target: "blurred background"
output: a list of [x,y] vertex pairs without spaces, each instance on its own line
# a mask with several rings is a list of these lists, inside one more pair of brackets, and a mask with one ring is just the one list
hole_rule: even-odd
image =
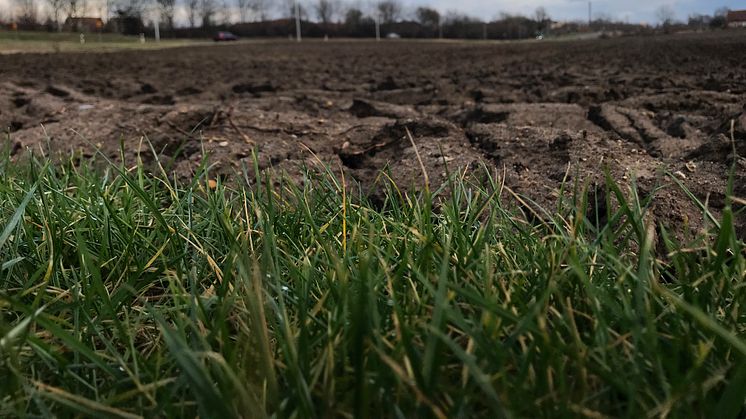
[[573,36],[594,37],[717,30],[746,25],[746,13],[738,11],[738,1],[723,1],[721,5],[710,1],[629,1],[541,0],[520,2],[473,0],[455,3],[442,0],[407,1],[403,0],[364,1],[354,0],[0,0],[0,40],[22,40],[49,39],[77,41],[80,33],[99,35],[93,40],[122,41],[109,35],[142,36],[146,39],[165,38],[214,38],[219,31],[227,31],[239,37],[283,37],[360,38],[369,37],[412,38],[487,39],[497,40],[536,39]]

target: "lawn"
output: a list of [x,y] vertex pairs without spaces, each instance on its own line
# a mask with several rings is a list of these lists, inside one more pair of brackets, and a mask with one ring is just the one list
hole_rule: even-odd
[[15,31],[0,30],[0,54],[7,53],[32,52],[37,53],[64,52],[83,52],[88,51],[93,52],[110,51],[126,49],[153,49],[205,44],[208,40],[168,39],[164,39],[156,43],[152,33],[146,34],[146,43],[141,43],[138,36],[127,36],[115,34],[99,34],[93,33],[85,34],[85,44],[80,43],[80,34],[76,33],[62,32],[62,33]]
[[[5,155],[0,166],[0,416],[199,417],[701,417],[734,418],[746,413],[745,253],[732,225],[735,214],[730,204],[701,237],[679,244],[662,228],[646,224],[647,202],[636,194],[634,184],[607,183],[608,205],[596,205],[581,185],[569,185],[558,207],[523,215],[513,204],[513,194],[486,168],[450,176],[450,181],[407,194],[380,176],[385,198],[375,204],[346,187],[352,182],[326,170],[310,170],[302,185],[266,176],[249,166],[228,184],[211,176],[207,158],[192,180],[176,180],[159,164],[152,173],[139,161],[52,164],[44,158],[18,164]],[[589,212],[589,207],[607,207],[604,213]]]

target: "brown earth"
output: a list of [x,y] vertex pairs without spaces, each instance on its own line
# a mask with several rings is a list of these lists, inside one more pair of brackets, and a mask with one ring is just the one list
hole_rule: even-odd
[[[318,158],[344,171],[375,195],[375,183],[384,168],[401,187],[422,183],[421,171],[406,131],[410,130],[432,181],[443,180],[447,169],[472,168],[483,160],[505,179],[506,186],[552,209],[563,181],[586,183],[601,193],[605,168],[617,181],[636,179],[642,195],[654,195],[651,216],[684,235],[706,227],[702,212],[671,180],[677,178],[716,213],[724,207],[728,170],[736,164],[735,195],[746,199],[746,160],[738,156],[746,156],[746,32],[568,42],[486,43],[386,42],[270,43],[97,54],[0,55],[0,126],[9,128],[11,149],[18,154],[31,149],[91,156],[96,148],[116,160],[121,140],[130,162],[147,138],[176,175],[188,175],[200,162],[203,148],[213,156],[213,174],[233,177],[244,163],[251,167],[251,149],[256,148],[261,169],[279,169],[299,179],[303,165],[314,166]],[[746,215],[737,214],[738,234],[746,238]]]

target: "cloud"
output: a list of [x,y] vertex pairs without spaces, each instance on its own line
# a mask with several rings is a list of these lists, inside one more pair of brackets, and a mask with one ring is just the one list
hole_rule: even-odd
[[[586,19],[588,14],[588,0],[526,0],[518,2],[511,0],[461,0],[456,3],[459,10],[472,15],[487,18],[492,18],[502,11],[527,15],[531,15],[537,7],[544,6],[554,19],[565,20]],[[593,0],[593,15],[603,14],[618,19],[624,19],[628,17],[631,21],[644,22],[651,22],[655,20],[655,10],[664,5],[671,5],[677,12],[677,18],[684,19],[691,13],[712,13],[720,4],[716,5],[710,0]],[[431,5],[442,11],[455,9],[453,0],[422,0],[418,3]],[[736,0],[724,0],[722,5],[736,8]]]

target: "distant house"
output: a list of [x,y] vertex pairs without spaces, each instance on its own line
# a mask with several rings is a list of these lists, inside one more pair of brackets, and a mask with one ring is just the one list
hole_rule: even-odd
[[740,27],[746,27],[746,10],[740,10],[736,11],[729,11],[726,18],[728,26],[733,28]]
[[104,23],[101,18],[83,17],[68,17],[65,21],[63,27],[64,31],[77,32],[100,32],[104,27]]

